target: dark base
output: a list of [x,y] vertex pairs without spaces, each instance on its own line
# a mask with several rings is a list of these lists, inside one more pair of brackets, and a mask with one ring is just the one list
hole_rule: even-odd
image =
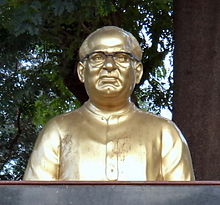
[[0,204],[3,205],[66,205],[138,205],[169,205],[206,205],[216,205],[220,203],[220,182],[181,182],[166,182],[162,183],[158,182],[153,183],[149,182],[0,182]]

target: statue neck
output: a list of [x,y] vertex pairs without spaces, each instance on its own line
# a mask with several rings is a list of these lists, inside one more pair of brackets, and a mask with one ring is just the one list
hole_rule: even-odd
[[105,115],[118,114],[126,112],[132,107],[135,105],[128,99],[126,102],[119,104],[118,105],[113,103],[95,103],[94,101],[90,100],[85,103],[86,107],[91,111],[95,113],[99,113],[101,115]]

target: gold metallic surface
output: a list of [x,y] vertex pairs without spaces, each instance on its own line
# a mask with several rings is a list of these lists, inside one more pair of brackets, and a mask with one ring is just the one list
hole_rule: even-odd
[[[116,180],[133,181],[146,180],[169,181],[194,180],[194,176],[191,159],[187,144],[181,133],[172,121],[159,117],[139,109],[130,101],[130,96],[134,88],[135,84],[139,82],[142,75],[142,63],[138,60],[141,60],[142,53],[139,45],[135,38],[129,33],[116,27],[104,27],[91,34],[84,42],[80,49],[80,56],[81,60],[78,65],[78,71],[79,79],[84,83],[90,99],[80,108],[71,112],[56,117],[49,121],[38,137],[24,176],[24,180],[97,180],[112,181]],[[124,52],[117,56],[114,52]]]

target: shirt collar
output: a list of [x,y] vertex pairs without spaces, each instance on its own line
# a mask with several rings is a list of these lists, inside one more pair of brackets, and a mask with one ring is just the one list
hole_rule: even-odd
[[114,117],[121,117],[131,112],[134,112],[136,109],[136,105],[135,107],[134,103],[130,102],[127,106],[123,108],[118,111],[106,112],[108,111],[103,111],[98,108],[89,101],[88,101],[86,102],[85,102],[83,106],[90,114],[98,116],[107,120]]

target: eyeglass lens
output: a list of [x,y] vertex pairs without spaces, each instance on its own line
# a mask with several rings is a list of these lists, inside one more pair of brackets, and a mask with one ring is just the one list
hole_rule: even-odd
[[120,64],[129,63],[131,59],[131,57],[128,53],[120,52],[108,54],[103,52],[94,52],[96,53],[92,53],[88,58],[90,63],[95,65],[96,64],[101,64],[105,62],[107,58],[108,57],[112,57],[115,62]]

